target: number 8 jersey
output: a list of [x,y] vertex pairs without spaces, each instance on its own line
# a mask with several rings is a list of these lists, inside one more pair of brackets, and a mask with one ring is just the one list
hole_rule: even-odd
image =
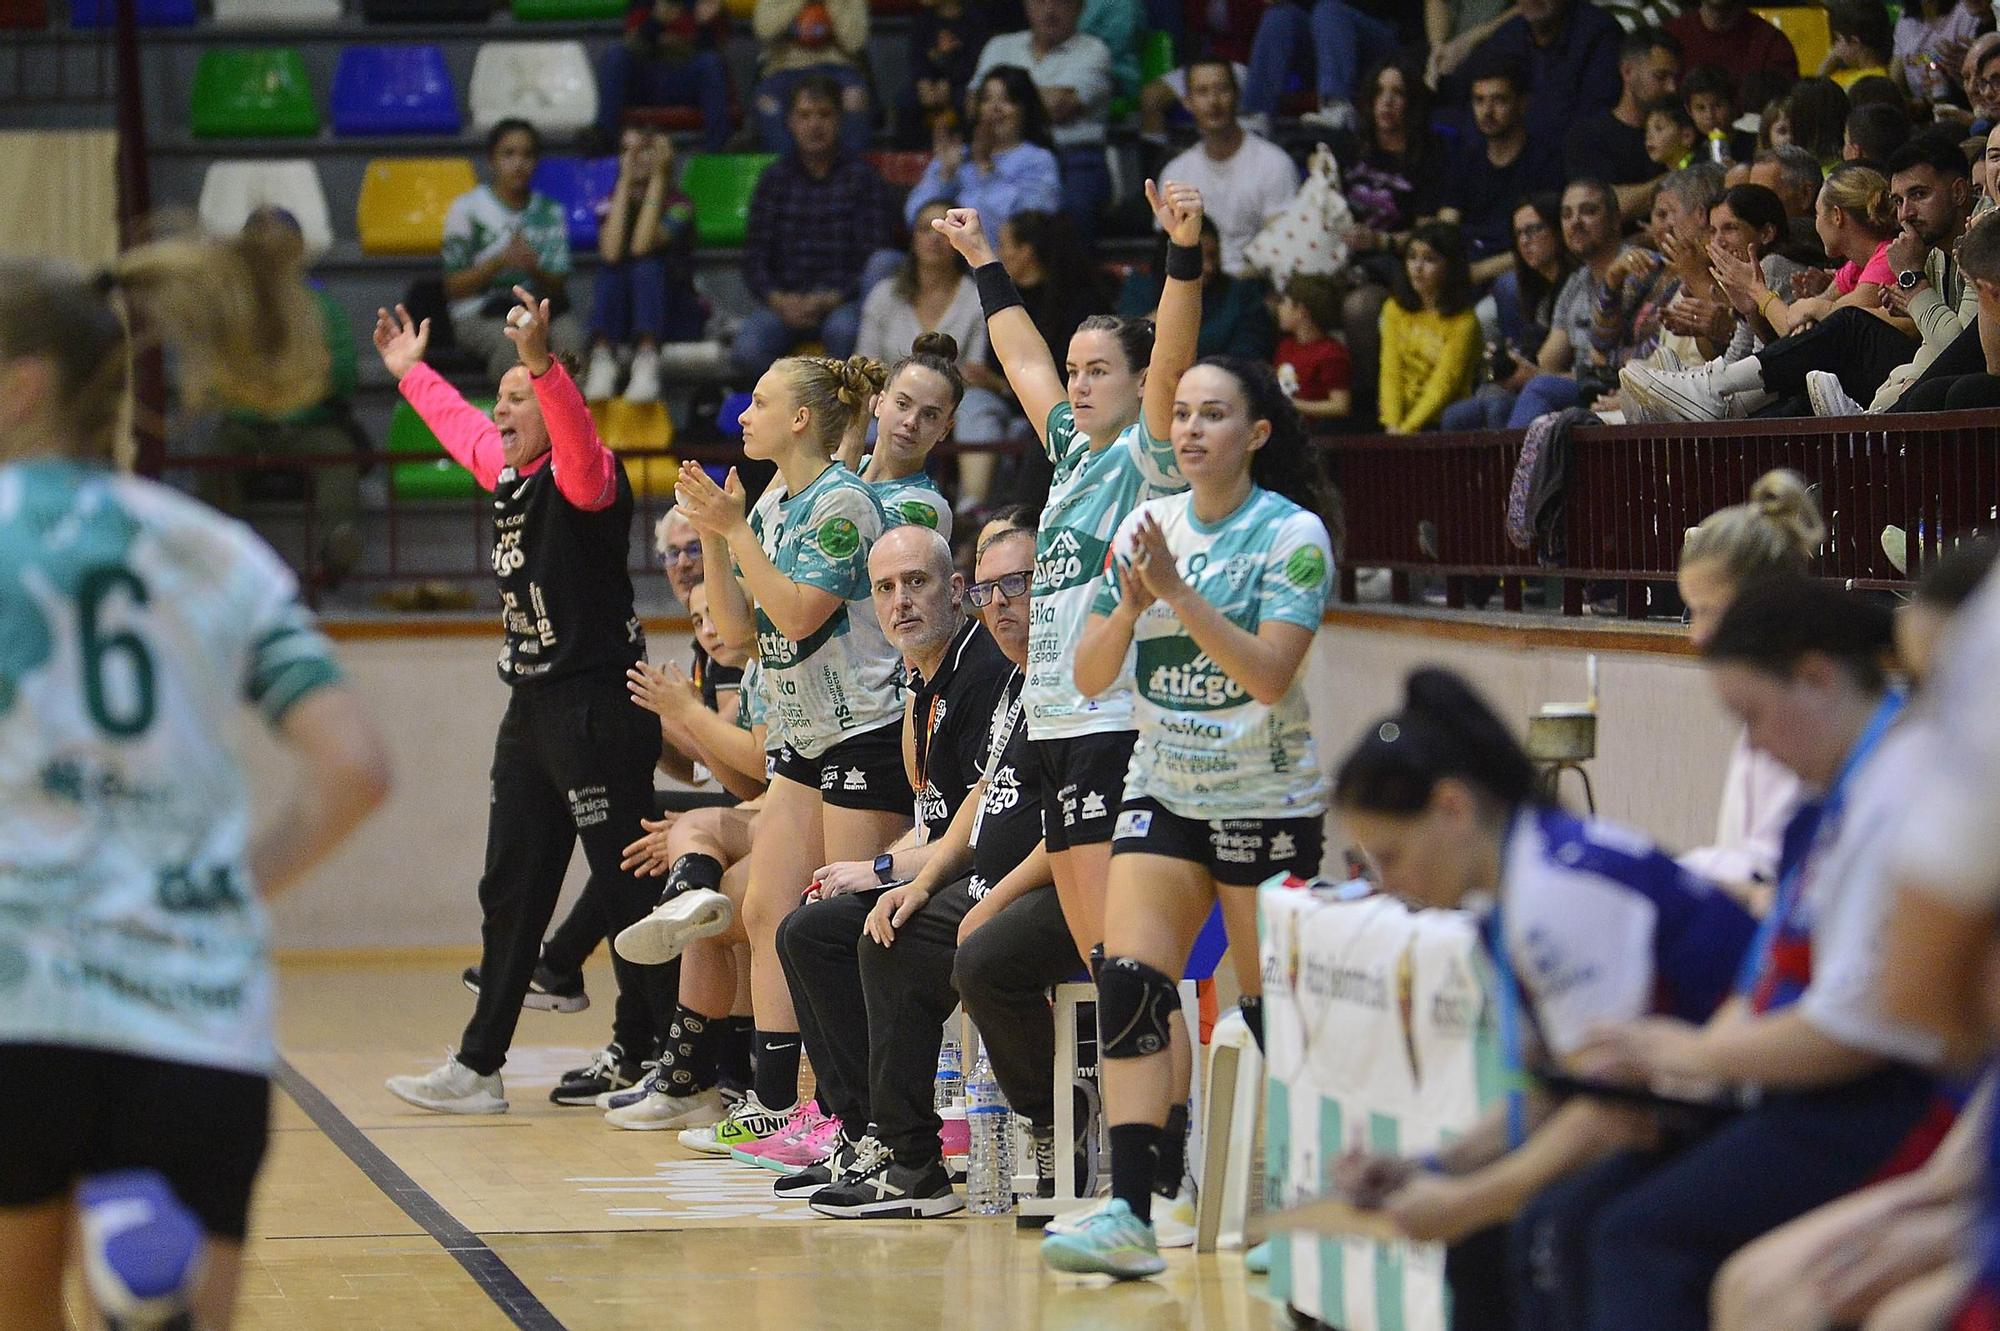
[[257,1074],[273,1063],[267,915],[246,865],[250,810],[239,758],[225,738],[238,708],[249,703],[274,727],[297,702],[338,678],[327,644],[298,600],[291,572],[247,528],[159,485],[66,461],[39,461],[0,467],[0,1041],[78,1045]]

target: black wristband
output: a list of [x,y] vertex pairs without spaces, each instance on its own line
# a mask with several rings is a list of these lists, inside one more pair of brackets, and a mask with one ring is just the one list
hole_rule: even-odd
[[975,285],[985,318],[990,319],[1007,309],[1024,304],[1018,289],[1002,264],[997,259],[974,270]]
[[1186,246],[1170,242],[1165,263],[1165,277],[1172,280],[1199,281],[1203,274],[1202,248],[1198,245]]

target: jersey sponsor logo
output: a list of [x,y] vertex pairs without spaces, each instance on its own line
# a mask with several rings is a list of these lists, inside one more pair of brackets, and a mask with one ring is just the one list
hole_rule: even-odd
[[983,900],[991,888],[984,877],[975,872],[969,878],[967,886],[967,893],[969,898],[974,901]]
[[1113,840],[1144,837],[1149,834],[1153,815],[1150,810],[1123,810],[1119,815],[1114,828]]
[[938,519],[936,511],[931,505],[917,500],[909,500],[899,503],[897,510],[906,524],[922,526],[934,530],[938,528]]
[[1212,824],[1211,846],[1217,860],[1224,863],[1249,865],[1257,863],[1264,849],[1264,839],[1261,830],[1235,831],[1231,823]]
[[1320,587],[1324,583],[1327,572],[1326,560],[1322,551],[1316,545],[1307,545],[1295,550],[1288,558],[1284,566],[1284,573],[1288,581],[1300,589],[1308,590]]
[[566,791],[574,824],[579,830],[606,822],[609,818],[609,801],[606,787],[599,785]]
[[847,518],[836,516],[821,523],[814,535],[815,541],[824,554],[833,559],[845,559],[854,555],[860,548],[861,540],[859,529],[853,521]]
[[1005,812],[1017,806],[1021,798],[1020,785],[1014,765],[1010,763],[999,767],[988,781],[983,800],[983,806],[986,812],[995,814]]
[[1212,711],[1238,706],[1249,700],[1247,692],[1189,637],[1179,636],[1142,639],[1137,654],[1136,680],[1145,696],[1156,705],[1169,710]]
[[1039,546],[1033,580],[1033,593],[1039,595],[1062,591],[1095,579],[1104,569],[1111,548],[1108,542],[1070,528],[1055,528]]
[[163,867],[156,876],[156,896],[162,908],[170,912],[207,914],[243,908],[247,901],[247,895],[238,884],[236,874],[229,865],[216,865],[200,871],[188,863]]

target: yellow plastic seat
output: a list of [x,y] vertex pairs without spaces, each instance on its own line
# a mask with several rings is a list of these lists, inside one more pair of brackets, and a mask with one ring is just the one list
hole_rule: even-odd
[[1784,33],[1793,46],[1801,75],[1812,75],[1818,72],[1830,49],[1831,37],[1827,11],[1819,4],[1781,7],[1757,7],[1752,10]]
[[446,214],[453,199],[473,189],[478,182],[471,162],[463,158],[378,158],[368,163],[357,205],[357,229],[364,254],[436,254],[441,246]]
[[[632,403],[620,397],[590,404],[590,410],[602,441],[617,455],[640,450],[657,450],[670,447],[674,437],[673,424],[664,402]],[[647,457],[627,460],[625,466],[635,495],[652,498],[672,498],[679,465],[674,458]]]

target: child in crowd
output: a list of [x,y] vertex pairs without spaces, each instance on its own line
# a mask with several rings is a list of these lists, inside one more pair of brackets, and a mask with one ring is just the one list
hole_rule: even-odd
[[1700,138],[1696,122],[1685,105],[1677,98],[1668,96],[1653,103],[1647,107],[1644,131],[1647,156],[1664,172],[1676,171],[1691,164],[1695,157],[1695,147]]
[[1727,157],[1734,162],[1748,162],[1754,157],[1757,147],[1755,135],[1735,128],[1741,109],[1736,84],[1728,72],[1715,65],[1702,65],[1693,69],[1682,79],[1680,91],[1700,141],[1724,140]]
[[1436,424],[1446,405],[1470,394],[1482,346],[1464,241],[1455,225],[1429,222],[1414,229],[1393,296],[1382,308],[1379,386],[1379,412],[1383,429],[1390,434],[1412,434]]
[[1274,358],[1279,383],[1301,416],[1309,421],[1344,418],[1351,411],[1351,368],[1347,347],[1327,331],[1340,317],[1340,293],[1332,277],[1308,274],[1291,277],[1277,303],[1276,314],[1281,336]]

